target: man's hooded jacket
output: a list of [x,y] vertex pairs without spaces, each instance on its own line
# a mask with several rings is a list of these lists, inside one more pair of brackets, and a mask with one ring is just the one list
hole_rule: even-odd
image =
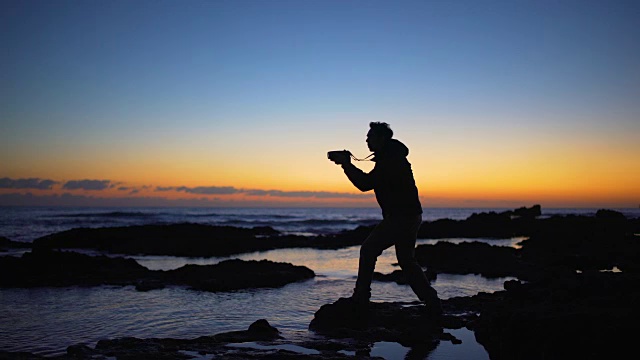
[[376,152],[373,160],[376,164],[370,172],[366,173],[349,163],[343,166],[344,171],[348,178],[359,190],[364,191],[374,190],[377,201],[381,207],[384,218],[391,218],[397,216],[405,216],[418,215],[422,213],[422,209],[410,164],[406,158],[410,150],[404,144],[395,139],[390,139],[383,148]]

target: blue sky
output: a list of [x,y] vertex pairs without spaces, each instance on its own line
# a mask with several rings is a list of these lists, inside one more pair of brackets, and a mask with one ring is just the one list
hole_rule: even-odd
[[[55,181],[86,179],[182,186],[180,178],[156,180],[153,170],[186,157],[224,174],[207,182],[206,176],[189,168],[173,170],[198,181],[187,185],[248,187],[269,190],[323,191],[313,179],[328,181],[329,191],[352,191],[339,175],[324,176],[327,168],[321,166],[296,182],[274,177],[264,164],[290,149],[299,149],[298,162],[335,147],[349,147],[366,156],[363,138],[369,121],[386,121],[415,146],[424,166],[438,165],[427,158],[435,146],[446,153],[504,143],[502,150],[523,144],[528,148],[546,148],[559,154],[575,141],[580,151],[623,146],[610,156],[631,157],[640,150],[633,142],[640,132],[640,25],[640,2],[633,1],[4,1],[1,14],[0,105],[3,132],[0,175],[13,179],[46,178]],[[207,158],[223,154],[234,163],[244,163],[259,172],[249,185],[237,183],[248,176],[219,159],[207,166]],[[148,179],[127,176],[129,168],[149,166]],[[111,165],[101,171],[90,166],[91,159]],[[286,173],[286,165],[276,161],[275,167]],[[631,159],[619,166],[637,165]],[[265,159],[251,157],[264,152]],[[425,187],[433,186],[425,176]]]

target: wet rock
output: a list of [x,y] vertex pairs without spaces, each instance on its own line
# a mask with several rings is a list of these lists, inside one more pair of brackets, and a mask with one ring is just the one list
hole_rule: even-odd
[[[130,337],[126,337],[114,339],[105,339],[98,341],[94,348],[81,344],[69,346],[66,354],[54,357],[47,357],[24,352],[0,352],[0,359],[61,359],[145,359],[178,359],[209,358],[230,360],[251,359],[271,359],[276,360],[285,359],[322,360],[341,359],[381,359],[376,357],[370,357],[368,354],[353,356],[338,353],[344,348],[339,346],[332,349],[326,348],[318,354],[304,354],[288,350],[278,349],[278,345],[289,344],[296,345],[296,342],[286,341],[275,327],[271,326],[266,319],[260,319],[249,326],[248,330],[226,332],[210,336],[204,336],[192,339],[153,338],[145,339]],[[259,342],[263,344],[272,344],[273,349],[242,348],[228,345],[246,342]]]
[[260,319],[251,324],[247,330],[241,331],[235,331],[218,334],[213,337],[214,340],[218,342],[231,343],[237,343],[259,341],[265,341],[278,339],[282,339],[279,330],[269,324],[266,319]]
[[356,304],[349,298],[342,298],[331,304],[323,305],[316,313],[310,324],[309,329],[329,337],[340,338],[350,338],[372,342],[381,341],[397,342],[406,346],[428,345],[435,347],[443,335],[443,330],[438,320],[429,317],[425,307],[421,305],[411,306],[400,303],[382,303],[370,302],[367,308]]
[[121,285],[130,285],[137,279],[151,276],[152,272],[140,265],[134,259],[116,258],[111,258],[104,256],[91,256],[70,252],[46,251],[32,251],[24,254],[20,257],[0,257],[0,272],[11,275],[0,277],[0,287],[75,286],[95,286],[104,284]]
[[[407,279],[402,270],[395,270],[391,273],[387,274],[383,274],[378,272],[374,272],[373,277],[373,281],[388,282],[394,282],[400,285],[407,285],[408,283]],[[428,280],[431,282],[435,281],[437,278],[437,273],[433,269],[429,268],[429,269],[423,271]]]
[[24,254],[22,257],[0,257],[0,273],[11,275],[0,277],[0,287],[79,286],[118,285],[122,286],[133,285],[140,291],[147,291],[163,288],[168,285],[187,286],[195,290],[212,291],[226,291],[250,288],[279,287],[289,283],[313,278],[316,274],[306,267],[283,263],[278,263],[265,260],[261,261],[228,260],[214,265],[187,265],[171,271],[152,271],[138,264],[135,260],[120,257],[92,256],[71,252],[38,250]]
[[196,290],[215,291],[226,291],[250,288],[279,287],[294,282],[313,278],[316,274],[311,270],[303,266],[297,266],[286,263],[279,263],[266,260],[256,261],[246,261],[234,259],[224,261],[214,265],[187,265],[175,270],[167,271],[164,276],[169,282],[176,284],[185,284]]
[[9,249],[27,249],[32,247],[31,243],[15,241],[9,239],[5,237],[0,236],[0,252],[5,252]]
[[536,270],[532,264],[524,263],[518,258],[516,249],[502,246],[495,246],[479,242],[472,242],[456,244],[444,242],[433,244],[425,244],[417,246],[415,254],[418,263],[436,273],[465,274],[479,274],[488,278],[515,276],[526,278],[528,273]]
[[198,224],[183,223],[166,225],[147,225],[120,227],[96,228],[79,228],[48,235],[34,240],[33,246],[37,249],[94,249],[111,253],[189,256],[225,256],[243,252],[247,249],[261,250],[270,248],[267,241],[259,237],[274,235],[278,232],[269,227],[243,228],[227,226],[213,226]]
[[[117,254],[135,254],[208,257],[215,256],[227,256],[235,254],[284,248],[300,248],[337,249],[361,244],[372,231],[374,226],[362,226],[335,234],[312,236],[303,236],[282,234],[270,227],[243,228],[227,226],[214,226],[201,224],[183,223],[184,224],[147,225],[101,228],[79,228],[48,235],[35,240],[32,247],[39,249],[92,249]],[[514,236],[531,234],[537,223],[534,215],[541,211],[537,205],[529,209],[525,207],[511,211],[473,214],[467,220],[458,220],[442,219],[423,223],[418,233],[418,238],[473,237],[489,237],[506,238]]]
[[152,225],[100,228],[79,228],[48,235],[35,240],[33,244],[35,249],[92,249],[115,254],[188,256],[199,257],[226,256],[235,254],[284,248],[305,248],[334,249],[361,244],[373,227],[361,227],[332,235],[310,236],[284,235],[269,227],[242,228],[227,226],[216,226],[186,223],[186,224]]
[[512,217],[533,218],[534,218],[538,217],[542,215],[541,206],[538,204],[529,208],[525,207],[521,207],[516,209],[509,213]]
[[488,350],[491,359],[559,359],[576,358],[585,359],[624,358],[623,354],[631,354],[635,349],[635,336],[640,314],[637,304],[640,299],[640,290],[637,286],[640,281],[638,274],[611,273],[592,272],[587,274],[566,273],[562,275],[556,274],[535,282],[518,284],[514,282],[506,286],[507,290],[494,299],[483,304],[480,317],[472,324],[477,340]]
[[436,238],[459,237],[476,238],[480,237],[495,238],[507,238],[518,236],[530,235],[535,229],[537,222],[536,218],[541,215],[541,209],[540,205],[533,205],[531,208],[523,207],[517,209],[500,212],[488,212],[474,213],[465,220],[439,219],[434,221],[425,221],[421,226],[418,233],[418,238]]

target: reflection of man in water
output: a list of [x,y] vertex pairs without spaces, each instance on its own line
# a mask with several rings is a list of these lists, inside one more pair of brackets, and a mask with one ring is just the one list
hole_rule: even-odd
[[440,315],[442,311],[440,301],[414,256],[416,239],[422,219],[422,209],[410,164],[407,160],[408,148],[398,140],[392,138],[393,133],[387,123],[371,122],[366,141],[368,147],[374,154],[375,167],[371,172],[366,173],[354,166],[348,156],[332,160],[341,166],[349,179],[360,191],[374,190],[376,198],[382,210],[383,219],[374,229],[361,246],[358,275],[352,299],[359,305],[367,305],[371,294],[371,283],[377,257],[386,249],[394,244],[398,262],[412,289],[421,301],[425,302],[432,314]]

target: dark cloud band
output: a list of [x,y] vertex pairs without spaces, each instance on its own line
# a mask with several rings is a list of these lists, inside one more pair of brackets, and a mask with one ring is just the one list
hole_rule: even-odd
[[72,180],[67,182],[63,185],[63,189],[70,190],[87,190],[96,191],[103,190],[108,188],[112,185],[110,180]]
[[34,178],[20,179],[13,179],[6,177],[4,178],[0,178],[0,188],[9,189],[34,189],[47,190],[52,189],[53,185],[60,183],[54,180]]
[[192,187],[180,186],[178,187],[156,187],[155,191],[176,191],[194,194],[207,195],[219,195],[240,194],[244,194],[252,196],[266,196],[275,197],[298,198],[316,198],[320,199],[343,198],[362,199],[371,198],[372,194],[358,194],[334,192],[314,191],[292,191],[272,190],[250,189],[239,189],[231,186],[221,187],[214,186],[204,187]]

